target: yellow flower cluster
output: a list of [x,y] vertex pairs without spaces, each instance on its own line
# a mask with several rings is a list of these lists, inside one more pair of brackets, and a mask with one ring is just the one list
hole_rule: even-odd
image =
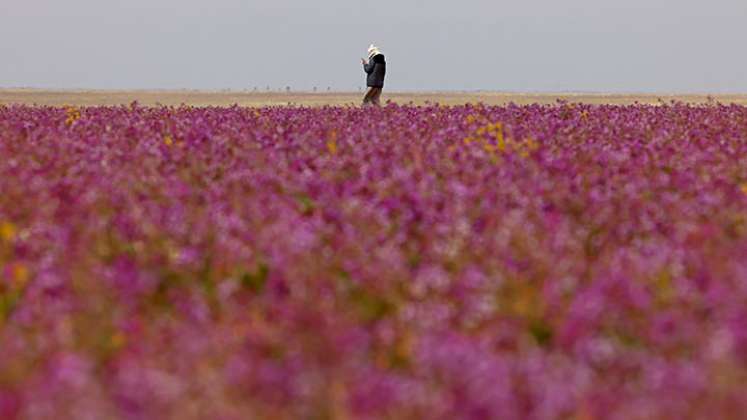
[[168,146],[169,147],[175,146],[180,148],[184,148],[185,144],[183,140],[170,134],[164,134],[162,140],[164,145]]
[[69,106],[65,108],[65,109],[67,117],[65,123],[68,127],[72,125],[73,123],[81,118],[81,112],[77,108],[72,106]]
[[495,123],[489,123],[486,125],[480,127],[471,135],[464,139],[464,143],[467,145],[474,143],[482,144],[486,151],[505,151],[506,147],[506,142],[502,122],[497,122]]
[[337,132],[333,130],[333,131],[330,132],[326,145],[329,153],[333,155],[337,154]]
[[4,222],[0,222],[0,240],[9,242],[13,240],[16,236],[17,230],[13,223],[6,221],[2,221]]
[[[503,124],[500,122],[488,122],[479,127],[470,135],[463,139],[463,143],[468,146],[474,143],[480,145],[486,151],[492,154],[497,152],[504,153],[516,152],[520,157],[528,157],[531,153],[539,148],[539,143],[532,139],[528,138],[522,141],[517,141],[506,137]],[[480,121],[481,117],[470,115],[466,118],[466,122],[470,124]]]
[[13,267],[12,272],[11,282],[13,289],[18,290],[23,290],[28,281],[29,277],[29,269],[25,265],[18,263]]

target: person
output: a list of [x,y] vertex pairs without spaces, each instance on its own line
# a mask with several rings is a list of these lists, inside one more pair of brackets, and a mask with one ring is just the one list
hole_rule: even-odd
[[375,45],[372,43],[368,49],[368,60],[362,58],[362,63],[367,76],[367,90],[363,99],[363,106],[380,106],[380,98],[382,93],[386,71],[386,64],[385,57]]

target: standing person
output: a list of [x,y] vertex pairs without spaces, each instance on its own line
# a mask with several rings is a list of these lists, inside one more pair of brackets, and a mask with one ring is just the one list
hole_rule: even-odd
[[371,44],[368,50],[368,60],[362,59],[364,70],[367,74],[367,85],[368,89],[363,99],[363,106],[369,105],[380,106],[380,99],[383,88],[386,71],[386,66],[385,57],[375,45]]

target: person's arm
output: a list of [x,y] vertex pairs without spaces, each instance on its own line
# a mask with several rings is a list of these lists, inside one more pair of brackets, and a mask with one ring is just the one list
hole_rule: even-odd
[[371,74],[373,72],[375,64],[372,60],[369,60],[367,63],[364,59],[363,61],[364,70],[367,74]]

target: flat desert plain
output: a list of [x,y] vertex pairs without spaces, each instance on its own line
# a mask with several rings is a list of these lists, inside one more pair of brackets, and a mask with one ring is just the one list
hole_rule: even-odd
[[[208,91],[186,90],[64,90],[15,89],[0,89],[0,104],[19,104],[49,106],[73,105],[78,106],[96,106],[129,104],[136,100],[140,105],[153,106],[159,105],[176,106],[183,104],[194,106],[229,106],[234,104],[253,107],[290,105],[303,106],[333,106],[356,105],[360,103],[362,93],[354,92],[333,92],[329,93],[291,92]],[[483,103],[488,105],[523,104],[539,103],[544,104],[552,104],[559,100],[578,103],[601,104],[662,104],[674,101],[699,104],[714,103],[747,105],[747,94],[712,95],[704,94],[614,94],[592,93],[511,93],[489,92],[392,92],[384,91],[383,101],[391,101],[398,104],[409,104],[422,105],[428,103],[438,103],[444,105],[457,105],[469,103]]]

